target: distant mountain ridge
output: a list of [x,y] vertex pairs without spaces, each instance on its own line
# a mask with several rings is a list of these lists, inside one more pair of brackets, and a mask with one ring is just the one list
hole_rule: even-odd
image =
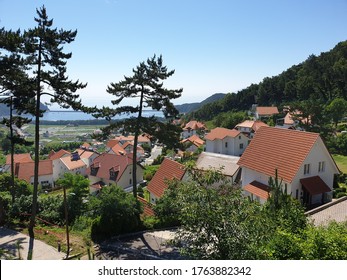
[[[10,115],[10,109],[6,104],[2,103],[0,103],[0,117],[6,117]],[[42,111],[43,110],[49,111],[49,108],[45,105],[41,103],[40,107]],[[15,110],[13,113],[14,114],[16,114]]]
[[181,113],[188,113],[193,112],[193,111],[198,109],[204,105],[209,103],[217,101],[225,97],[226,94],[224,93],[215,93],[201,102],[187,103],[186,103],[179,105],[175,105],[176,109]]
[[229,93],[221,100],[206,104],[194,111],[194,114],[188,114],[187,118],[205,121],[211,120],[218,115],[225,112],[234,111],[245,111],[250,109],[253,104],[257,104],[260,106],[282,106],[287,105],[293,102],[308,100],[313,100],[317,103],[324,104],[328,103],[335,98],[339,97],[347,100],[347,41],[340,42],[332,49],[319,55],[311,55],[303,62],[292,66],[278,75],[270,77],[265,77],[259,84],[252,84],[246,88],[236,92]]

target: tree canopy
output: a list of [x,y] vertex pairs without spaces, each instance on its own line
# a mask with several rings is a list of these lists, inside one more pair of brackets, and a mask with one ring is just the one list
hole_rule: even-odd
[[[94,115],[98,117],[104,117],[110,120],[114,116],[118,114],[137,114],[137,116],[133,117],[111,124],[103,130],[108,135],[113,129],[121,127],[127,132],[134,133],[133,158],[133,192],[135,198],[137,196],[136,167],[136,160],[138,137],[141,133],[146,133],[157,139],[161,142],[169,146],[177,146],[179,142],[180,128],[170,122],[163,122],[154,117],[143,117],[143,111],[146,107],[158,111],[162,111],[166,119],[172,119],[179,113],[171,101],[181,96],[182,89],[167,89],[162,82],[174,74],[175,70],[169,70],[163,64],[162,56],[156,57],[155,54],[152,58],[148,58],[147,61],[141,62],[137,67],[133,69],[133,76],[124,76],[124,80],[116,83],[111,83],[107,88],[107,92],[116,97],[111,103],[119,107],[114,108],[104,107],[100,110]],[[134,98],[139,100],[138,105],[131,106],[127,105],[120,106],[123,100],[130,98]]]
[[253,84],[246,88],[235,93],[229,93],[223,99],[204,105],[198,110],[190,114],[189,118],[195,118],[203,120],[210,120],[221,112],[249,110],[254,103],[260,106],[270,106],[274,105],[279,106],[284,105],[296,101],[302,101],[310,99],[322,104],[329,103],[335,98],[342,98],[347,101],[347,40],[339,43],[330,51],[321,53],[319,56],[311,55],[308,59],[301,63],[293,66],[276,76],[270,77],[266,77],[258,84]]

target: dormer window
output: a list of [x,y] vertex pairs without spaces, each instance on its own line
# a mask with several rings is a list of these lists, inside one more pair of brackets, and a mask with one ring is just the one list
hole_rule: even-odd
[[110,176],[110,180],[116,180],[117,178],[118,173],[119,173],[120,168],[119,166],[115,166],[111,168],[110,168],[109,172]]
[[99,168],[100,168],[100,164],[101,163],[98,162],[94,163],[90,166],[91,170],[91,174],[92,176],[96,176],[97,173]]

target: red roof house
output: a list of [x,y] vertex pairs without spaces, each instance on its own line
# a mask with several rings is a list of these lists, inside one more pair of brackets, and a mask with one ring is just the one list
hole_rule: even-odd
[[[241,179],[243,188],[248,195],[254,195],[260,199],[254,190],[259,184],[268,185],[269,178],[274,177],[277,169],[278,178],[283,181],[283,187],[286,187],[289,194],[298,199],[305,205],[310,205],[321,204],[331,200],[331,194],[334,177],[339,171],[333,159],[329,153],[319,134],[293,130],[289,130],[271,127],[261,127],[257,132],[238,162],[242,169]],[[264,186],[259,188],[264,190]]]
[[239,156],[242,154],[248,145],[249,140],[244,134],[239,131],[235,129],[229,129],[220,127],[216,127],[218,128],[213,129],[205,136],[206,142],[206,152],[222,154],[228,155]]
[[279,114],[278,108],[273,106],[271,107],[265,107],[257,106],[255,112],[255,117],[256,119],[267,118],[277,114]]
[[195,134],[200,131],[202,132],[206,130],[206,127],[204,123],[197,121],[193,120],[189,122],[183,127],[182,138],[184,139],[189,137]]
[[[39,184],[41,184],[43,188],[46,188],[53,187],[53,167],[52,160],[40,160],[39,163],[39,171],[38,176]],[[34,163],[33,161],[31,162],[24,162],[16,163],[15,172],[15,176],[20,179],[24,180],[28,183],[33,184],[34,180]]]
[[[92,184],[98,182],[102,182],[106,184],[106,185],[115,184],[123,188],[127,191],[132,191],[132,158],[126,155],[119,155],[104,153],[95,158],[90,166],[87,170],[88,177]],[[141,183],[143,180],[143,167],[139,164],[137,164],[137,183]]]
[[246,120],[236,125],[235,128],[236,129],[241,132],[245,134],[247,137],[252,138],[253,138],[254,135],[259,128],[265,126],[269,126],[263,122],[259,120]]
[[173,179],[182,180],[186,172],[183,165],[177,162],[167,158],[165,158],[157,171],[151,180],[146,189],[150,192],[150,202],[153,203],[164,194],[164,190],[168,188],[166,180],[171,180]]

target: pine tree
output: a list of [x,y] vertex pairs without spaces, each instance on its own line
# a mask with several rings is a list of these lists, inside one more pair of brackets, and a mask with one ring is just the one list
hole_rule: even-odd
[[[35,19],[37,25],[35,28],[24,31],[23,33],[17,32],[18,38],[18,43],[14,49],[8,49],[8,51],[15,54],[18,50],[19,56],[22,60],[24,64],[23,78],[19,80],[18,87],[20,91],[17,96],[28,111],[34,115],[35,121],[35,154],[34,175],[33,204],[29,227],[29,234],[32,240],[34,239],[34,230],[37,208],[38,181],[39,161],[39,137],[40,118],[44,112],[41,108],[41,97],[46,95],[51,97],[51,102],[59,104],[62,108],[69,108],[78,109],[83,108],[76,90],[83,88],[87,85],[77,81],[68,80],[66,73],[66,66],[67,60],[71,58],[72,54],[63,52],[63,45],[68,44],[74,41],[78,31],[66,31],[62,29],[58,30],[53,27],[53,20],[48,18],[44,5],[40,9],[36,9],[37,15]],[[13,32],[9,32],[6,37],[9,42]],[[29,249],[28,257],[29,259],[32,253]],[[7,33],[3,29],[1,33]]]
[[20,128],[25,124],[29,123],[31,119],[22,116],[21,113],[28,113],[30,110],[30,98],[33,92],[29,77],[25,70],[26,61],[21,54],[23,50],[23,38],[20,33],[20,31],[6,31],[3,27],[0,30],[0,90],[1,98],[0,102],[6,104],[9,108],[9,118],[3,118],[1,123],[9,127],[10,132],[8,138],[10,140],[11,168],[11,188],[12,202],[13,204],[15,199],[14,188],[15,177],[14,170],[14,150],[16,144],[32,145],[32,143],[19,136],[14,134],[14,126]]
[[160,141],[169,145],[174,146],[179,142],[180,129],[170,122],[162,122],[158,120],[153,116],[148,118],[143,117],[143,108],[152,108],[153,110],[162,111],[167,119],[175,117],[179,113],[170,100],[180,97],[183,89],[175,89],[173,90],[165,88],[162,82],[174,74],[174,70],[169,71],[163,64],[162,56],[156,57],[155,55],[145,62],[141,62],[133,71],[133,76],[129,77],[124,76],[124,80],[117,83],[112,83],[107,87],[107,92],[117,97],[111,103],[118,106],[124,99],[131,98],[135,98],[139,99],[139,105],[135,106],[120,106],[115,109],[105,108],[96,116],[106,117],[110,120],[114,116],[118,114],[137,114],[137,118],[130,118],[112,125],[104,130],[109,133],[116,126],[122,126],[130,132],[134,133],[133,158],[133,170],[132,175],[133,193],[136,198],[137,194],[136,168],[137,162],[136,155],[137,151],[138,137],[141,132],[147,133],[154,136]]

